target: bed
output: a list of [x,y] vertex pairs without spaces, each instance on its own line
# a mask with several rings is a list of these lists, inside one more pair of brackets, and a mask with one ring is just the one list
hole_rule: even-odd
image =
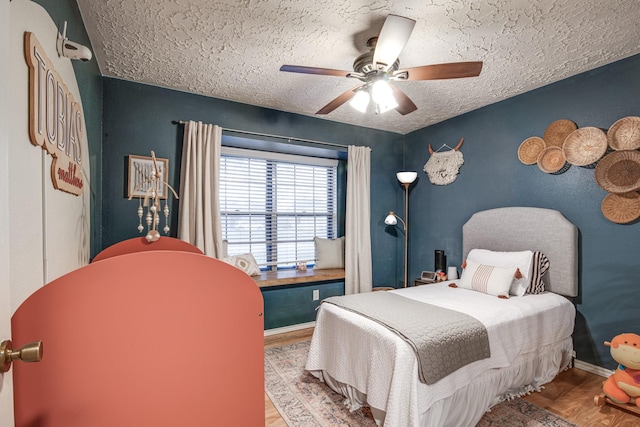
[[551,266],[544,276],[545,293],[504,299],[480,292],[448,286],[460,280],[396,290],[388,292],[436,306],[463,312],[480,321],[486,327],[491,351],[490,356],[467,364],[434,383],[428,384],[419,379],[419,361],[412,347],[397,334],[379,323],[350,310],[328,303],[321,303],[305,369],[345,397],[345,404],[354,410],[363,405],[369,406],[377,423],[386,427],[429,426],[474,426],[485,412],[500,401],[538,390],[571,364],[573,351],[572,336],[575,319],[575,308],[569,297],[578,296],[578,232],[576,227],[557,211],[543,208],[512,207],[487,210],[474,214],[463,227],[463,260],[473,248],[497,251],[540,251],[548,257]]

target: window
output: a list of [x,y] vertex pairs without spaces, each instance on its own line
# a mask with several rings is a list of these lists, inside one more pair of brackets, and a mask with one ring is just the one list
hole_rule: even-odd
[[220,204],[223,239],[228,240],[228,253],[232,255],[251,252],[262,269],[290,268],[301,262],[312,263],[315,257],[313,237],[336,238],[337,160],[283,154],[252,150],[223,147],[221,159],[220,184]]

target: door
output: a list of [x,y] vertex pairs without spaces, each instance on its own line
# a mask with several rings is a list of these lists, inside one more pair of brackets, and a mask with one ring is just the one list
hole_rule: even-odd
[[[5,96],[0,96],[0,237],[0,286],[0,341],[10,338],[11,299],[9,273],[9,240],[5,237],[9,235],[9,213],[8,206],[9,194],[8,171],[9,131],[8,127],[9,105],[9,99]],[[13,426],[13,386],[12,377],[9,373],[4,375],[0,373],[0,426]],[[10,2],[0,0],[0,58],[9,58],[9,14]],[[0,63],[0,93],[5,94],[9,92],[9,62],[3,59]]]

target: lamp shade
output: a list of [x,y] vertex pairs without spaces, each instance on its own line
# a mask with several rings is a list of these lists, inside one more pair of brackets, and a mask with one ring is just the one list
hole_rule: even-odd
[[375,102],[376,106],[376,113],[384,113],[393,109],[397,107],[398,105],[393,93],[393,90],[387,81],[383,79],[375,81],[371,87],[371,99]]
[[417,172],[399,172],[395,175],[397,175],[397,179],[403,184],[409,184],[414,182],[417,177]]
[[357,91],[355,95],[350,102],[350,105],[357,110],[363,113],[365,113],[369,104],[370,98],[369,94],[366,90],[362,89]]
[[393,96],[393,91],[390,85],[386,80],[381,79],[374,82],[371,87],[371,96],[374,102],[378,104],[390,104],[392,99],[395,100]]
[[390,225],[393,226],[397,224],[397,219],[395,215],[396,214],[391,213],[385,218],[384,222],[386,225]]

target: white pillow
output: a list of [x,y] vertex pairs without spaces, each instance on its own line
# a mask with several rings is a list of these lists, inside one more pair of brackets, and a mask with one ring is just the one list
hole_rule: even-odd
[[510,267],[504,268],[478,263],[472,260],[467,259],[466,267],[458,284],[462,288],[469,289],[500,297],[505,298],[509,298],[509,292],[517,267]]
[[516,251],[508,252],[492,251],[484,249],[472,249],[467,256],[467,261],[470,260],[483,264],[504,268],[509,267],[516,267],[521,272],[521,278],[514,278],[510,288],[510,294],[516,296],[523,296],[530,284],[531,276],[531,271],[533,252],[528,250],[524,251]]
[[314,269],[323,269],[344,268],[344,236],[336,239],[331,239],[314,237],[316,259]]
[[230,256],[223,257],[221,260],[236,267],[240,269],[250,276],[255,276],[261,274],[259,267],[254,257],[250,252],[245,254]]

